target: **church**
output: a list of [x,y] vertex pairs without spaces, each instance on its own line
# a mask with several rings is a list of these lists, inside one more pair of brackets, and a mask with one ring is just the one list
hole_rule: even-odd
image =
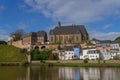
[[62,26],[60,22],[58,22],[58,26],[57,26],[53,29],[51,29],[49,33],[49,37],[50,43],[56,43],[67,44],[71,44],[74,43],[72,44],[79,43],[89,40],[89,36],[86,29],[84,25],[72,25]]

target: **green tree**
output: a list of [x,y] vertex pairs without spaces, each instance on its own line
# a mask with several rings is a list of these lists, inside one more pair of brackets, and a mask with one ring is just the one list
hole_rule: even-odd
[[32,50],[31,53],[32,60],[48,60],[48,59],[50,55],[51,53],[52,55],[52,51],[50,50],[41,51],[34,49],[36,50]]
[[0,41],[0,44],[7,44],[7,42],[5,41]]
[[32,50],[31,53],[30,51],[31,55],[32,60],[40,60],[40,51],[35,49],[36,50]]
[[57,54],[50,54],[48,59],[51,60],[58,60],[59,58]]
[[115,60],[120,60],[120,55],[117,55],[112,58]]
[[61,50],[61,46],[59,44],[57,47],[58,50]]

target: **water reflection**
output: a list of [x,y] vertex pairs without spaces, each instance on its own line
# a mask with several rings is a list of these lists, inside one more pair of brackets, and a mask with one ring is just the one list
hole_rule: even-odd
[[66,67],[62,67],[60,68],[59,69],[59,79],[62,80],[120,80],[120,75],[119,77],[120,73],[120,68],[76,68]]
[[54,67],[38,66],[29,66],[27,67],[0,67],[0,80],[120,80],[120,68],[87,68],[71,67]]

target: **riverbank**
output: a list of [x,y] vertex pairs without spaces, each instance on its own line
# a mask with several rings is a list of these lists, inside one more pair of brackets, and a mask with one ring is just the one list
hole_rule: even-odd
[[89,60],[88,63],[86,63],[82,60],[72,60],[68,61],[42,61],[44,62],[38,61],[33,61],[29,64],[32,66],[59,66],[72,67],[120,67],[120,61],[114,60],[105,61],[101,60],[102,61],[93,60]]
[[0,66],[23,66],[29,64],[26,62],[0,62]]
[[101,61],[97,60],[88,60],[87,64],[84,60],[44,60],[42,61],[31,61],[31,63],[27,64],[29,63],[21,62],[0,62],[0,66],[21,66],[25,65],[28,66],[26,65],[30,66],[28,65],[33,66],[56,66],[71,67],[120,67],[120,60],[106,60],[108,61],[100,60]]
[[78,62],[74,61],[76,62],[72,61],[73,62],[69,61],[65,62],[54,61],[50,62],[52,61],[46,61],[40,62],[42,61],[39,61],[35,62],[31,62],[30,64],[26,63],[16,62],[0,62],[0,66],[24,66],[22,65],[26,66],[24,65],[33,66],[56,66],[69,67],[119,67],[120,69],[120,63],[115,63],[117,62],[112,63],[114,62],[108,62],[110,63],[107,62],[102,61],[104,62],[101,61],[100,63],[91,61],[93,62],[92,63],[88,62],[89,63],[80,62],[76,61]]

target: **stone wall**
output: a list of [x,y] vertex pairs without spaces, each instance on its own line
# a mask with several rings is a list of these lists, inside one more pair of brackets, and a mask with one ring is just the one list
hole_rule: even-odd
[[81,34],[62,34],[58,35],[50,35],[50,43],[55,43],[59,42],[63,44],[67,44],[76,43],[80,43],[82,41],[82,37]]
[[8,42],[9,45],[12,45],[16,47],[21,48],[30,49],[31,47],[31,45],[29,44],[23,44],[23,41],[21,40],[18,41]]
[[16,47],[23,48],[22,40],[18,40],[20,41],[16,41],[12,42],[12,45]]

